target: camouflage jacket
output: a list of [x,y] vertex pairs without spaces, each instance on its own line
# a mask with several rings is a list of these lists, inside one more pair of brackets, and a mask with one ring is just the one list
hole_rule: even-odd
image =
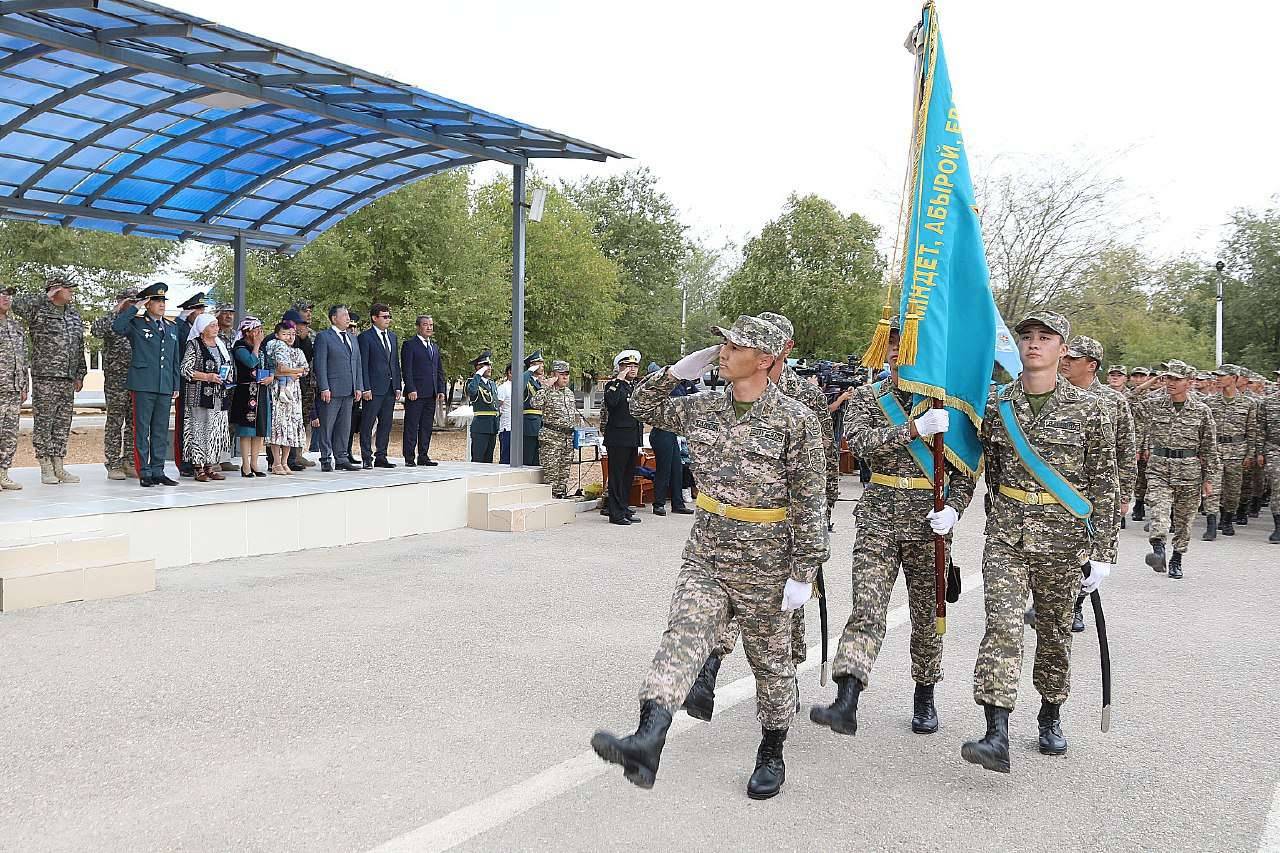
[[1120,505],[1131,504],[1136,484],[1138,447],[1132,411],[1126,398],[1123,394],[1102,383],[1095,377],[1093,382],[1086,390],[1098,397],[1106,410],[1115,434],[1116,444],[1115,448],[1118,477]]
[[828,407],[825,394],[815,385],[804,380],[788,365],[783,370],[777,383],[780,390],[787,396],[803,404],[817,415],[822,432],[826,452],[827,502],[829,511],[839,499],[840,478],[839,459],[836,448],[832,415]]
[[[986,535],[1030,554],[1070,555],[1082,564],[1089,559],[1114,564],[1118,531],[1118,487],[1114,431],[1101,400],[1059,378],[1053,395],[1047,399],[1038,416],[1034,415],[1020,379],[1004,387],[998,399],[995,389],[989,396],[981,433],[985,459],[985,477],[990,493],[990,509],[987,516]],[[1038,454],[1093,504],[1090,520],[1078,519],[1059,504],[1029,504],[1000,493],[1001,485],[1033,493],[1045,491],[1019,459],[1000,419],[997,400],[1008,399],[1026,437]]]
[[572,433],[578,422],[578,413],[574,393],[569,387],[557,388],[548,383],[532,395],[532,406],[542,410],[542,425],[544,430],[548,429],[561,434]]
[[1135,441],[1135,446],[1140,450],[1144,445],[1149,418],[1145,399],[1145,394],[1135,393],[1133,389],[1129,389],[1124,395],[1129,405],[1134,427]]
[[1280,461],[1280,395],[1274,395],[1263,399],[1259,409],[1259,430],[1262,436],[1263,451],[1266,455],[1269,463]]
[[1223,463],[1239,464],[1247,457],[1253,457],[1263,452],[1263,443],[1258,421],[1259,402],[1238,392],[1231,399],[1220,393],[1205,400],[1213,417],[1219,453]]
[[84,324],[80,315],[71,305],[57,306],[44,294],[23,293],[13,297],[13,313],[27,323],[30,328],[32,375],[37,377],[82,380],[88,371],[84,352]]
[[[1148,464],[1148,477],[1161,479],[1173,486],[1199,486],[1211,480],[1221,463],[1217,444],[1215,424],[1208,405],[1201,401],[1193,400],[1190,394],[1180,410],[1166,394],[1149,402],[1150,422],[1144,452],[1150,453]],[[1159,454],[1161,450],[1185,451],[1194,454],[1183,458],[1168,458]]]
[[[689,463],[700,492],[724,504],[748,508],[784,508],[789,512],[785,521],[766,523],[742,522],[698,509],[685,555],[714,556],[717,542],[734,543],[734,548],[758,547],[764,563],[759,568],[778,583],[788,574],[797,581],[813,582],[828,553],[825,495],[825,457],[820,426],[815,415],[799,403],[785,396],[773,383],[768,383],[763,394],[740,419],[735,412],[731,388],[671,398],[670,394],[679,380],[665,369],[642,379],[631,394],[630,407],[633,416],[658,428],[686,436],[689,448]],[[778,550],[791,552],[779,561]]]
[[90,329],[92,335],[102,340],[102,359],[104,378],[104,385],[107,389],[122,390],[126,388],[127,377],[132,357],[132,346],[129,338],[114,332],[111,327],[115,315],[104,315],[93,322]]
[[8,397],[15,396],[22,397],[27,392],[29,363],[25,336],[18,322],[11,315],[0,319],[0,396]]
[[[850,398],[843,421],[845,435],[853,452],[865,459],[873,472],[896,477],[921,478],[925,475],[908,450],[911,441],[909,422],[897,427],[886,416],[878,400],[894,392],[892,385],[885,381],[859,386]],[[921,489],[902,489],[871,483],[865,488],[855,514],[859,530],[874,527],[878,532],[891,534],[901,541],[932,541],[933,533],[925,516],[933,509],[933,491]],[[947,462],[948,484],[945,503],[961,515],[971,501],[975,486],[974,478]],[[903,407],[909,411],[911,403],[908,394]]]

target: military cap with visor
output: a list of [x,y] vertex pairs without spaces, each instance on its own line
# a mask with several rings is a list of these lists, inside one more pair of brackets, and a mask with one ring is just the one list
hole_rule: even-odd
[[156,282],[141,290],[138,294],[138,300],[147,301],[155,299],[163,300],[167,300],[167,295],[168,285],[163,282]]
[[206,307],[205,292],[200,292],[193,295],[177,307],[181,310],[188,310],[200,307]]
[[754,316],[740,315],[731,327],[711,326],[711,332],[740,347],[757,349],[769,355],[777,356],[782,352],[785,342],[780,329],[773,324]]
[[568,374],[570,371],[569,363],[561,360],[554,360],[551,365],[551,372],[557,374]]
[[492,355],[491,350],[485,349],[482,353],[470,362],[472,366],[478,368],[485,365],[492,365]]
[[1175,360],[1177,359],[1166,362],[1159,375],[1177,379],[1189,379],[1193,377],[1196,372],[1194,367],[1180,360]]
[[531,354],[525,357],[524,362],[525,368],[529,368],[534,364],[544,362],[544,358],[540,350],[536,350]]
[[1090,337],[1077,335],[1069,341],[1067,355],[1074,358],[1087,358],[1091,359],[1100,365],[1103,358],[1103,345],[1098,341]]
[[785,316],[781,314],[773,312],[764,312],[759,315],[759,318],[776,326],[783,333],[785,340],[794,340],[794,327],[790,320]]
[[1071,326],[1069,320],[1059,313],[1045,310],[1039,310],[1028,313],[1014,328],[1014,332],[1019,333],[1026,328],[1036,325],[1042,326],[1059,335],[1066,341],[1071,337]]

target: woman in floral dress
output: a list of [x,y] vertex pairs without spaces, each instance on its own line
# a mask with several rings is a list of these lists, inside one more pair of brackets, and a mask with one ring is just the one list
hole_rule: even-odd
[[286,320],[276,325],[274,338],[266,345],[265,354],[267,367],[273,371],[276,378],[271,387],[271,428],[267,440],[274,463],[271,467],[272,474],[289,475],[293,473],[286,463],[290,448],[302,448],[305,437],[305,423],[302,406],[301,380],[307,375],[309,369],[304,352],[294,346],[296,331],[294,322]]

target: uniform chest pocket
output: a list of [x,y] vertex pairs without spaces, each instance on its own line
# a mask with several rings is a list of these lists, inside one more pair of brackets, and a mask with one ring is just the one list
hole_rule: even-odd
[[752,456],[768,460],[777,460],[782,456],[786,446],[785,436],[781,433],[770,429],[752,428],[748,433],[742,444],[744,452]]
[[686,437],[690,443],[708,446],[714,445],[721,440],[719,433],[709,428],[694,426],[688,430]]
[[1056,424],[1042,426],[1037,429],[1035,435],[1035,440],[1054,445],[1064,445],[1083,446],[1084,438],[1078,425],[1067,425]]

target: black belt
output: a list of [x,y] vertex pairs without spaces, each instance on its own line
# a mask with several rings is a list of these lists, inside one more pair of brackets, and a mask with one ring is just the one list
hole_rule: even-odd
[[1155,448],[1152,452],[1155,456],[1173,459],[1192,459],[1197,458],[1198,454],[1193,450],[1179,450],[1164,448]]
[[1248,438],[1242,434],[1237,436],[1225,437],[1218,437],[1218,444],[1232,444],[1245,442]]

